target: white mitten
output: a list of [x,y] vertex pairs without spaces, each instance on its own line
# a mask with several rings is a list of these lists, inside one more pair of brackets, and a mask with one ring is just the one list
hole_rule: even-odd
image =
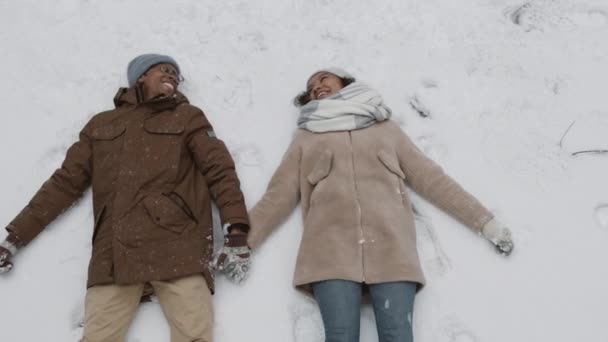
[[512,251],[514,247],[514,243],[513,243],[510,230],[506,226],[500,222],[496,218],[495,217],[483,226],[482,231],[483,236],[487,239],[494,244],[498,252],[504,255],[508,256]]

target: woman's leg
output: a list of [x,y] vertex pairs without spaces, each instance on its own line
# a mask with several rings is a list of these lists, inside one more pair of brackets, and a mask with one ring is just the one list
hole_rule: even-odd
[[319,305],[325,330],[326,342],[359,342],[360,328],[361,283],[343,280],[327,280],[312,284],[314,295]]
[[377,329],[379,338],[379,342],[413,342],[413,337],[412,324],[414,300],[416,292],[417,284],[410,282],[389,282],[369,285],[372,302],[375,314]]

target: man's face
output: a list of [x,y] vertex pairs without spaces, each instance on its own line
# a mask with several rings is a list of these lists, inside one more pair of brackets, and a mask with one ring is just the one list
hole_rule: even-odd
[[153,66],[146,71],[138,80],[138,83],[142,84],[145,98],[148,99],[173,95],[177,89],[178,85],[178,80],[180,77],[179,73],[173,64],[162,63]]

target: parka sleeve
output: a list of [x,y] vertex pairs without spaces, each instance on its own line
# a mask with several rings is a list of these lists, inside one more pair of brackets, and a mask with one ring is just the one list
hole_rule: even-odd
[[199,110],[192,117],[187,128],[187,144],[190,152],[198,168],[205,178],[210,190],[212,196],[219,210],[222,224],[240,224],[249,225],[249,221],[243,194],[240,187],[240,182],[237,175],[234,162],[228,150],[225,145],[215,134],[213,128],[206,118],[203,112]]
[[296,137],[292,142],[283,157],[279,166],[273,175],[263,196],[252,209],[249,214],[251,222],[251,229],[248,238],[248,245],[253,249],[257,248],[290,214],[299,202],[300,192],[300,162],[302,153]]
[[13,220],[7,227],[8,231],[18,236],[24,245],[31,241],[49,224],[76,201],[90,185],[91,179],[91,161],[92,149],[90,136],[86,127],[79,133],[79,140],[68,149],[64,162],[41,187],[26,206]]
[[400,166],[406,175],[406,183],[415,191],[441,209],[454,217],[462,223],[477,232],[481,230],[485,224],[493,218],[493,214],[478,201],[475,197],[465,190],[458,183],[445,173],[441,167],[432,160],[423,154],[407,135],[399,129],[400,141],[398,148],[397,147]]

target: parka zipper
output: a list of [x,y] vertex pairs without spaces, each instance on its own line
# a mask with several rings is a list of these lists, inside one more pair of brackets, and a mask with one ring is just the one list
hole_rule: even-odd
[[357,219],[360,235],[360,239],[356,242],[360,245],[361,251],[362,280],[365,282],[365,270],[364,257],[365,259],[364,250],[364,245],[365,241],[362,220],[362,211],[360,202],[359,198],[359,194],[356,175],[355,160],[354,150],[353,145],[352,133],[353,132],[349,131],[349,144],[351,155],[352,167],[353,177],[353,181],[355,193],[355,200],[357,211]]

